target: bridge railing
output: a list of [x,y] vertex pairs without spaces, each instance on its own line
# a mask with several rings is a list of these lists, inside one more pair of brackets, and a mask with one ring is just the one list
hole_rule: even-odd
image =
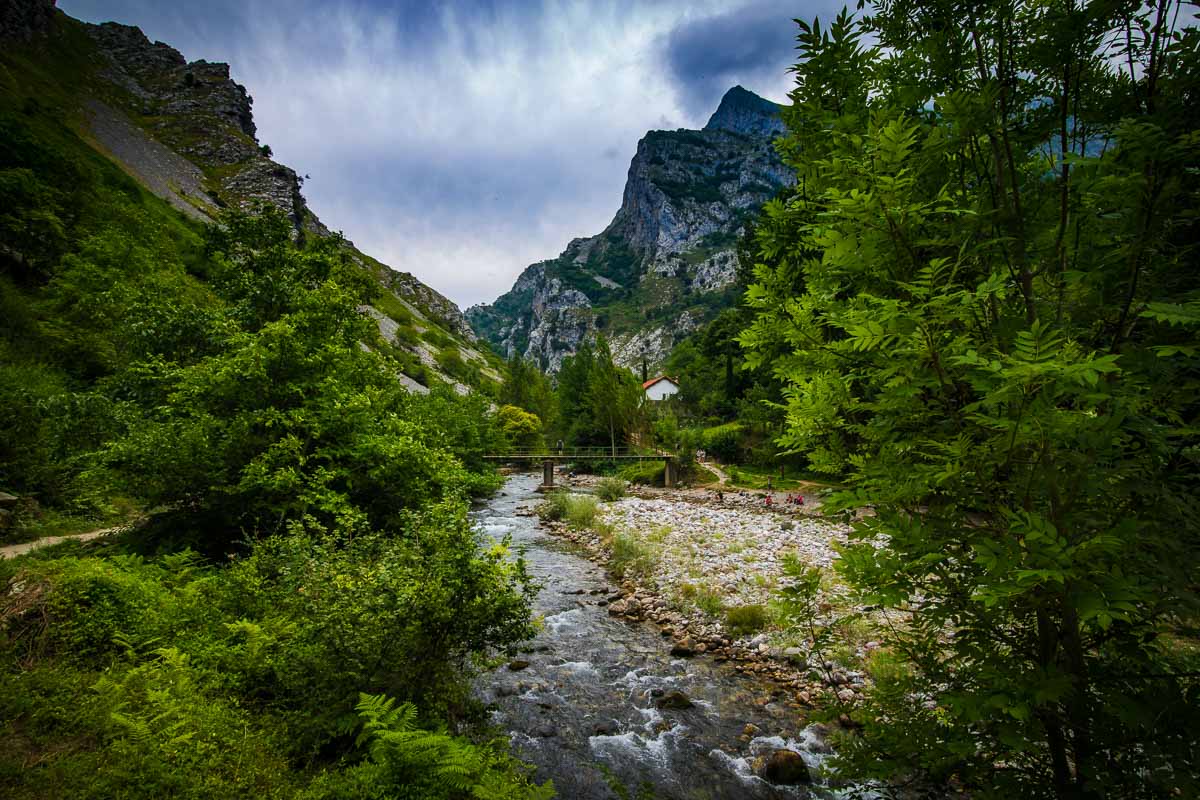
[[656,449],[650,450],[625,447],[576,447],[557,449],[526,449],[487,454],[485,458],[496,460],[557,459],[569,459],[573,458],[590,459],[619,458],[674,458],[674,453]]

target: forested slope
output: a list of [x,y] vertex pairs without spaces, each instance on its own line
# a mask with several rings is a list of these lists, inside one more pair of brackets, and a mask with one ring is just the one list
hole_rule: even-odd
[[308,230],[272,204],[214,211],[215,225],[162,199],[94,146],[81,96],[65,77],[87,74],[90,46],[79,24],[52,12],[23,27],[6,5],[0,78],[0,489],[21,499],[0,514],[5,537],[33,536],[58,519],[96,526],[139,512],[144,518],[123,534],[87,545],[63,545],[0,564],[0,795],[17,798],[172,797],[518,797],[536,794],[501,745],[490,745],[465,683],[481,660],[530,636],[530,582],[522,567],[471,527],[466,515],[469,496],[497,485],[479,456],[504,444],[484,396],[437,385],[427,395],[408,391],[397,379],[412,353],[387,341],[367,305],[388,309],[385,288],[341,238]]

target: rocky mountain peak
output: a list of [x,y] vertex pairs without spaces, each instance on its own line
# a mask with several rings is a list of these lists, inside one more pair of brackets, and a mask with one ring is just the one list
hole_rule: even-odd
[[529,266],[510,290],[491,304],[467,309],[467,317],[477,332],[506,355],[520,354],[552,372],[586,339],[602,332],[611,342],[616,359],[625,365],[660,364],[674,346],[729,303],[738,268],[737,243],[747,222],[768,199],[794,180],[773,148],[772,139],[783,129],[778,106],[738,86],[728,92],[704,130],[649,131],[640,141],[629,168],[622,203],[609,226],[596,236],[572,240],[558,257]]
[[705,126],[703,130],[726,130],[745,135],[772,137],[783,133],[785,127],[780,117],[780,106],[753,93],[739,85],[728,90],[722,99],[720,104]]

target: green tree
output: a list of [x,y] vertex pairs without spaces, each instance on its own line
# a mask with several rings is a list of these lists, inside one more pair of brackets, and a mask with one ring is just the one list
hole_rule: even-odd
[[1176,4],[881,2],[861,21],[844,13],[830,26],[800,23],[798,76],[781,151],[799,178],[794,196],[769,204],[758,237],[760,258],[748,297],[758,316],[742,337],[752,367],[771,366],[786,386],[786,428],[778,443],[848,483],[832,508],[874,507],[842,554],[838,569],[866,602],[898,611],[907,623],[888,628],[886,643],[908,661],[906,670],[879,682],[860,717],[866,728],[842,750],[842,766],[882,779],[957,779],[979,797],[1171,797],[1198,792],[1196,665],[1175,642],[1196,621],[1198,455],[1195,336],[1200,286],[1196,262],[1198,32],[1174,24]]
[[640,411],[643,395],[640,383],[630,371],[615,364],[607,341],[601,336],[595,345],[595,355],[587,389],[592,416],[606,435],[612,454],[616,456],[617,440],[624,442],[628,434],[637,428],[640,418]]

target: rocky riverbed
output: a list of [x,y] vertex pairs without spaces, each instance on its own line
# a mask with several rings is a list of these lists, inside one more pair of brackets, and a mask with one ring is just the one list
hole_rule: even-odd
[[[611,615],[655,623],[674,641],[673,652],[682,657],[705,652],[720,661],[730,660],[739,671],[768,678],[792,689],[794,701],[807,706],[855,703],[868,677],[857,668],[879,644],[871,638],[871,624],[860,624],[840,641],[836,652],[810,652],[807,641],[771,620],[770,603],[787,579],[783,567],[789,555],[812,567],[829,568],[836,556],[835,546],[846,541],[850,526],[820,517],[812,497],[800,508],[784,504],[782,492],[769,508],[761,493],[728,493],[718,502],[714,493],[698,491],[672,493],[639,491],[639,495],[600,505],[600,524],[577,530],[562,522],[542,522],[547,529],[585,547],[594,561],[608,566],[613,558],[613,536],[626,534],[648,551],[641,575],[621,581],[620,594],[608,604]],[[834,579],[830,570],[819,595],[820,622],[829,623],[839,615],[863,611]],[[755,606],[767,616],[761,630],[737,633],[730,629],[728,610]],[[578,477],[570,489],[588,492],[595,481]]]

